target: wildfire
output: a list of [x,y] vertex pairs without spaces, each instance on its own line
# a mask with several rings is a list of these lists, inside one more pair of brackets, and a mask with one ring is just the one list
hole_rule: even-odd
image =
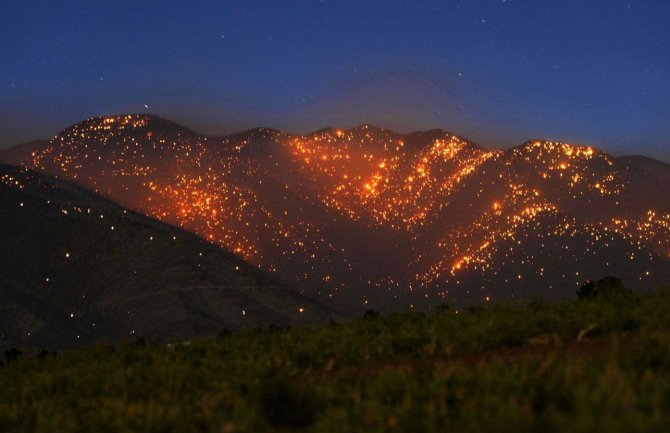
[[[563,256],[572,260],[571,242],[579,238],[582,250],[595,251],[600,244],[627,241],[626,248],[640,256],[643,250],[670,252],[670,215],[655,212],[604,219],[598,216],[587,223],[568,211],[574,203],[591,203],[595,208],[611,196],[615,204],[630,190],[610,158],[592,148],[552,142],[534,141],[510,150],[485,151],[449,133],[438,133],[417,146],[404,136],[366,126],[348,130],[326,130],[302,137],[264,129],[220,139],[201,137],[159,124],[149,116],[119,116],[93,119],[73,127],[53,139],[49,147],[36,153],[26,165],[77,181],[129,207],[187,229],[225,247],[262,268],[281,274],[293,283],[317,286],[331,297],[347,287],[362,285],[379,290],[386,288],[460,287],[462,275],[476,275],[491,282],[513,261],[522,261],[524,272],[508,278],[510,286],[527,280],[528,274],[546,275],[546,258],[525,255],[524,244],[554,242]],[[366,261],[395,256],[402,258],[379,267],[387,271],[365,272]],[[14,178],[4,175],[0,182],[21,187]],[[369,236],[350,228],[364,226]],[[450,290],[438,291],[446,297]]]

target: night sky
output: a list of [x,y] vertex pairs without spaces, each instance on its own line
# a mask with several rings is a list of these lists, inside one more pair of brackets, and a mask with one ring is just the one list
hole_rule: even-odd
[[598,146],[615,154],[640,153],[670,160],[670,0],[598,0],[374,1],[370,0],[136,1],[31,1],[3,2],[0,12],[0,147],[49,136],[89,115],[146,112],[159,114],[202,133],[224,134],[262,125],[292,132],[308,132],[328,126],[349,127],[369,123],[403,132],[441,127],[488,147],[514,146],[532,138],[550,138]]

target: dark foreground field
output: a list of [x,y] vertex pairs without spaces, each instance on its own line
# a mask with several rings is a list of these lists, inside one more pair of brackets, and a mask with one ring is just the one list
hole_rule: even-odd
[[428,314],[408,313],[382,317],[372,313],[350,324],[286,330],[269,329],[221,337],[175,346],[132,345],[50,353],[5,353],[0,364],[0,432],[250,432],[303,430],[325,432],[459,432],[592,431],[611,432],[670,431],[670,293],[647,295],[622,294],[550,305],[502,306],[458,312],[447,308]]

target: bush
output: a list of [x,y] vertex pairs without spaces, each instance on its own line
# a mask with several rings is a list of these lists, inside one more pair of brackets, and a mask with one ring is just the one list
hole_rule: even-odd
[[10,362],[15,360],[21,355],[21,351],[20,351],[15,348],[8,350],[5,351],[4,354],[6,361]]
[[367,309],[369,310],[366,310],[363,316],[366,319],[375,319],[379,317],[380,315],[381,314],[377,311],[371,309]]
[[616,277],[609,276],[595,282],[593,281],[588,281],[583,285],[581,287],[577,293],[578,299],[610,298],[613,297],[630,295],[633,292],[625,286],[622,280]]
[[300,388],[293,382],[285,378],[273,378],[264,382],[261,386],[260,399],[260,411],[271,426],[281,428],[304,428],[310,426],[315,422],[317,410],[315,401],[305,390]]

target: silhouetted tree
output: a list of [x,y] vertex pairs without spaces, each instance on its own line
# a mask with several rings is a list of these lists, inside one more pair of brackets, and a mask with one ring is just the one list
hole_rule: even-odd
[[596,290],[597,290],[597,286],[595,282],[591,280],[589,280],[581,286],[577,293],[578,299],[592,299],[597,295]]
[[608,297],[626,295],[630,294],[631,290],[626,287],[622,280],[616,277],[609,276],[595,282],[593,281],[588,281],[578,290],[577,295],[579,299],[592,299],[598,297]]
[[366,310],[363,316],[366,319],[374,319],[379,317],[380,313],[377,311],[371,309],[367,309],[369,310]]

